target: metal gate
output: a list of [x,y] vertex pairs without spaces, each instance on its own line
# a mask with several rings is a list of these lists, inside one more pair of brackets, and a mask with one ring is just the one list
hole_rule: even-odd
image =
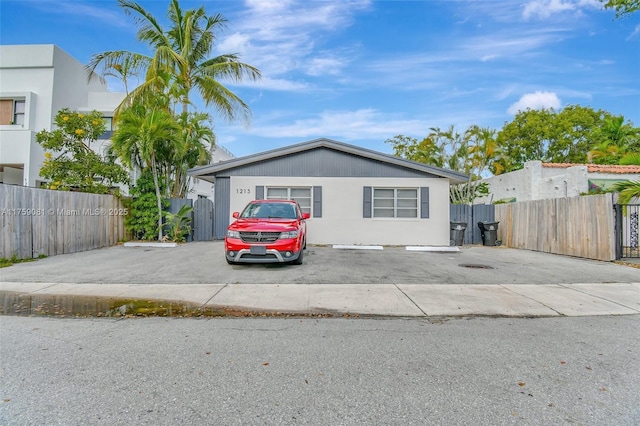
[[194,241],[208,241],[213,240],[214,209],[213,202],[206,198],[200,198],[195,201],[193,213],[194,217],[193,236]]
[[639,234],[640,212],[640,204],[625,204],[627,205],[614,204],[615,214],[615,226],[616,248],[616,259],[627,258],[640,258],[640,238]]
[[493,222],[495,219],[495,205],[484,205],[480,204],[476,205],[456,204],[450,204],[450,220],[457,222],[466,222],[467,224],[466,230],[464,236],[463,244],[483,244],[480,228],[477,226],[477,222],[482,222],[486,221]]

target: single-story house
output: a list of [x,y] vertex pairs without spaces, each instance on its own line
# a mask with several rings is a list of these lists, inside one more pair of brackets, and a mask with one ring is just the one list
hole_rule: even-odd
[[332,140],[322,138],[189,170],[191,176],[214,183],[214,238],[223,239],[234,211],[241,211],[248,202],[254,199],[295,199],[304,211],[311,215],[308,225],[308,242],[312,244],[409,245],[448,246],[450,239],[449,206],[449,185],[465,182],[468,177],[460,173],[412,161]]
[[510,202],[572,197],[587,193],[591,190],[609,190],[616,182],[640,179],[640,166],[635,166],[559,163],[544,163],[540,161],[527,161],[522,169],[484,179],[483,182],[489,183],[489,194],[474,201],[479,204],[490,204],[497,201],[503,201]]

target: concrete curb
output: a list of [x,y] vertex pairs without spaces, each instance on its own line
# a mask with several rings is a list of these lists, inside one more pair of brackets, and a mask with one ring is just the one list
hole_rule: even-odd
[[229,316],[266,314],[277,315],[412,317],[465,317],[472,316],[527,317],[624,315],[640,314],[640,283],[526,284],[501,285],[471,284],[275,284],[115,284],[16,282],[0,282],[0,315],[120,316],[124,315]]

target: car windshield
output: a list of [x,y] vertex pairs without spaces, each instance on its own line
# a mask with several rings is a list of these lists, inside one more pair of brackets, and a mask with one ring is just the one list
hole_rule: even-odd
[[248,205],[240,215],[241,218],[271,218],[294,219],[296,218],[296,214],[294,206],[288,203],[276,203],[278,202],[270,203],[263,202],[261,203],[252,203]]

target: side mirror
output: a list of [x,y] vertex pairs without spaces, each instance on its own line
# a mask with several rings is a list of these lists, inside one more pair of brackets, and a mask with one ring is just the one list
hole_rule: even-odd
[[233,212],[232,215],[233,218],[238,218],[240,214],[238,213],[240,212]]
[[302,215],[302,219],[309,219],[310,217],[310,213],[303,213]]

